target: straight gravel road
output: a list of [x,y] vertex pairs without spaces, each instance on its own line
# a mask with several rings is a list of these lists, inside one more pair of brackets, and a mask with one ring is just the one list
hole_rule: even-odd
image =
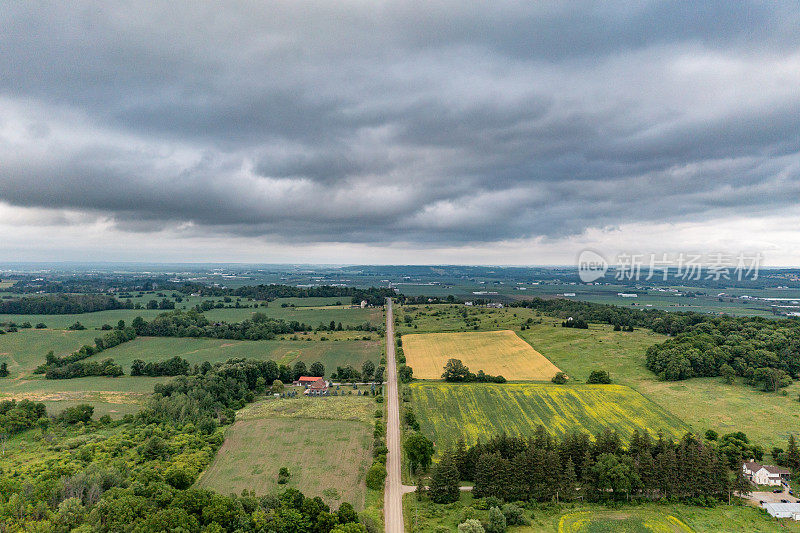
[[392,303],[391,299],[387,298],[386,303],[386,335],[387,349],[386,353],[387,369],[387,415],[387,445],[388,449],[387,460],[387,476],[385,488],[384,509],[385,531],[389,533],[402,533],[404,529],[402,501],[403,489],[401,477],[401,457],[399,403],[395,351],[394,326]]

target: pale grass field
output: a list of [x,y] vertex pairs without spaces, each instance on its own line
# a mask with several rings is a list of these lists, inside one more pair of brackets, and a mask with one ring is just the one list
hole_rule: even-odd
[[447,360],[452,358],[459,359],[475,373],[481,370],[490,375],[502,375],[508,380],[526,380],[541,381],[550,380],[559,370],[554,364],[510,330],[493,331],[432,333],[402,335],[402,343],[408,366],[412,367],[416,379],[440,379]]
[[[320,496],[334,510],[343,502],[351,502],[357,510],[363,509],[366,491],[364,478],[370,463],[371,428],[362,422],[343,420],[273,418],[238,420],[226,433],[225,441],[213,462],[198,481],[197,486],[214,490],[222,494],[240,494],[243,489],[254,491],[258,495],[273,493],[289,487],[297,488],[308,497]],[[279,485],[277,481],[280,467],[287,467],[292,477],[287,485]]]
[[[257,495],[273,493],[289,487],[298,488],[308,497],[320,496],[334,510],[343,502],[351,502],[358,511],[364,508],[366,495],[365,474],[371,463],[372,426],[375,411],[381,407],[372,396],[334,396],[321,398],[267,399],[253,403],[238,412],[236,422],[226,432],[225,441],[212,463],[198,481],[197,486],[212,489],[223,494],[240,493],[244,489],[255,491]],[[278,472],[281,467],[287,467],[291,475],[290,483],[283,485],[277,484]]]

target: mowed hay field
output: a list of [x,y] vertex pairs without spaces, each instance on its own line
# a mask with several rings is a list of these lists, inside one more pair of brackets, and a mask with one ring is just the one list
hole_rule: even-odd
[[[334,509],[344,502],[351,502],[358,511],[364,508],[366,491],[365,476],[371,461],[370,449],[372,438],[371,426],[364,420],[374,412],[376,405],[372,397],[328,397],[269,400],[249,406],[226,433],[225,441],[215,459],[196,484],[201,487],[212,489],[223,494],[240,493],[244,489],[253,490],[259,495],[267,494],[289,487],[297,488],[310,497],[319,496]],[[280,467],[287,467],[291,475],[289,483],[280,486],[277,482]]]
[[431,333],[402,335],[402,344],[408,365],[412,367],[416,378],[423,379],[440,379],[447,360],[453,358],[459,359],[474,372],[481,370],[491,375],[501,375],[510,380],[550,380],[559,370],[554,364],[510,330],[500,331]]
[[537,425],[543,425],[552,435],[560,435],[572,430],[580,430],[596,435],[606,428],[618,431],[623,440],[628,440],[634,429],[645,430],[655,437],[659,431],[677,439],[687,431],[687,427],[678,419],[630,388],[617,385],[492,384],[413,383],[409,386],[412,394],[412,406],[424,434],[433,439],[439,452],[454,444],[462,436],[468,445],[476,442],[479,437],[486,439],[504,432],[510,435],[532,435]]

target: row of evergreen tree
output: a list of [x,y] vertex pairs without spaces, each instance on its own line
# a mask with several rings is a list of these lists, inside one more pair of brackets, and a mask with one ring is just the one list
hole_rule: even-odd
[[[706,504],[711,500],[726,500],[734,493],[747,493],[750,489],[749,481],[742,476],[741,461],[747,459],[746,436],[736,434],[716,442],[687,434],[677,442],[661,435],[655,440],[647,433],[634,432],[628,446],[624,446],[617,432],[605,431],[592,440],[587,434],[579,432],[568,433],[561,438],[553,438],[540,426],[531,438],[501,435],[467,448],[463,442],[445,453],[432,471],[429,490],[431,499],[439,504],[458,500],[460,480],[474,482],[473,495],[477,498],[492,496],[508,501],[569,501],[579,498],[591,501],[639,498],[655,500],[665,498],[679,498],[691,503]],[[722,449],[732,440],[743,443],[746,448],[733,459]]]

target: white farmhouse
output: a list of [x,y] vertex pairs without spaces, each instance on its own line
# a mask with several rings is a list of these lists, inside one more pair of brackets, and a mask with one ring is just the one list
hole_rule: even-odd
[[785,482],[788,484],[790,473],[788,469],[770,465],[762,465],[753,461],[749,461],[744,463],[742,467],[743,473],[749,480],[758,485],[780,486]]

